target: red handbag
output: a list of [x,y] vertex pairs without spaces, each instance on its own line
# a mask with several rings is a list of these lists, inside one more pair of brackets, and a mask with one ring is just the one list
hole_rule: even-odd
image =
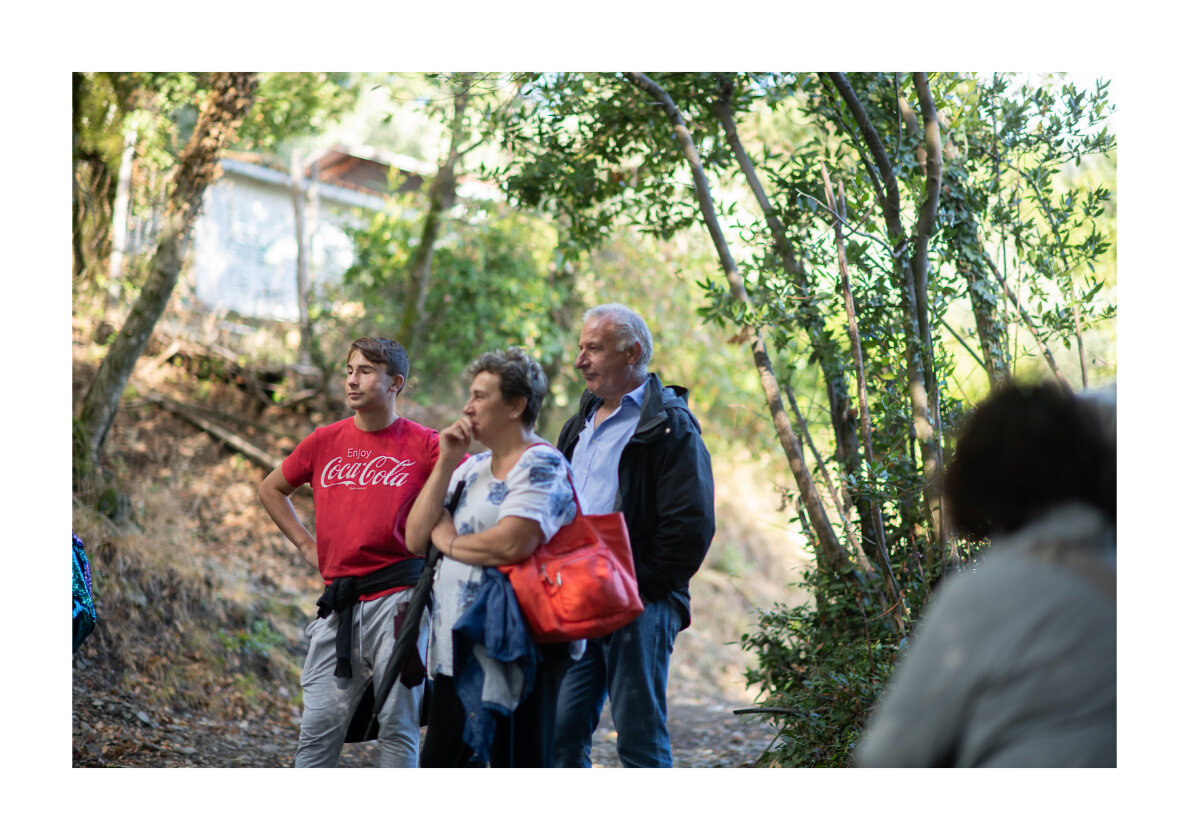
[[573,521],[559,530],[550,541],[539,546],[532,555],[519,563],[499,567],[509,578],[534,642],[551,643],[601,637],[624,626],[641,614],[644,608],[639,595],[629,535],[622,512],[584,516],[571,481],[577,513]]

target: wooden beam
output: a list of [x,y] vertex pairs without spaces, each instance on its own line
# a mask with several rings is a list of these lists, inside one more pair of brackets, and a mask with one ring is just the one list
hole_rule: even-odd
[[282,458],[269,453],[237,434],[199,415],[181,403],[159,394],[150,394],[145,397],[207,432],[220,441],[245,455],[256,464],[271,472],[282,462]]

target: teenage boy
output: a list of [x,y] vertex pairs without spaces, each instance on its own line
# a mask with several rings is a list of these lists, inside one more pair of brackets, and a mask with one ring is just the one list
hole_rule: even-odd
[[[306,628],[309,649],[302,675],[303,712],[295,763],[297,767],[336,766],[353,712],[374,677],[383,674],[393,647],[395,631],[425,561],[407,550],[404,534],[408,513],[438,458],[438,433],[396,414],[396,401],[409,373],[409,357],[398,341],[370,337],[357,339],[350,347],[345,370],[346,402],[355,415],[314,431],[260,484],[259,499],[281,531],[321,575],[327,588],[318,602],[318,617]],[[381,767],[417,767],[419,724],[423,684],[411,690],[397,680],[378,716]],[[297,487],[310,483],[315,507],[315,538],[298,517],[289,497]],[[428,630],[427,618],[422,617],[418,647],[424,659]]]

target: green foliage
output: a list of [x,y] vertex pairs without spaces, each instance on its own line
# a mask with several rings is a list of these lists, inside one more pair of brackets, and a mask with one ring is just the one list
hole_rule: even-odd
[[[1102,121],[1112,112],[1104,84],[1085,94],[1068,85],[965,74],[702,74],[649,74],[671,98],[690,131],[722,217],[731,221],[730,242],[749,299],[743,302],[718,270],[700,278],[702,318],[725,334],[752,326],[764,334],[773,371],[781,385],[796,395],[819,451],[835,456],[812,467],[823,496],[829,483],[843,494],[834,519],[874,546],[872,509],[879,512],[905,630],[894,627],[878,572],[842,574],[819,569],[807,582],[813,606],[768,612],[744,644],[760,658],[749,679],[767,695],[764,703],[790,707],[777,759],[784,764],[843,764],[906,633],[947,566],[963,562],[971,547],[945,543],[929,501],[935,479],[925,466],[940,455],[961,415],[992,383],[1050,343],[1071,344],[1089,326],[1114,317],[1114,303],[1104,292],[1113,281],[1113,181],[1106,183],[1084,164],[1111,156],[1115,143]],[[566,220],[561,248],[568,256],[595,250],[625,226],[667,241],[701,217],[670,120],[657,101],[617,74],[545,74],[526,79],[522,107],[508,116],[500,136],[513,157],[498,173],[506,189],[525,205],[547,208]],[[779,254],[769,220],[736,200],[745,165],[734,158],[719,111],[730,92],[729,109],[793,255]],[[958,384],[971,347],[954,342],[951,320],[964,326],[975,311],[979,366],[994,361],[986,380],[967,389]],[[865,458],[858,443],[859,373],[853,356],[860,349],[874,458]],[[839,218],[859,347],[853,348],[834,227]],[[933,217],[927,160],[931,149],[940,159],[940,191]],[[926,146],[927,101],[936,107],[941,148]],[[1040,336],[1009,306],[999,276],[1015,291]],[[797,492],[789,498],[811,542],[818,541]]]
[[892,671],[899,646],[897,636],[862,606],[863,598],[856,595],[854,583],[814,571],[807,574],[802,586],[814,593],[817,605],[780,606],[759,613],[756,629],[742,637],[741,646],[755,655],[756,664],[746,672],[747,684],[761,692],[765,705],[773,708],[771,720],[779,735],[757,764],[798,767],[847,767],[867,716]]
[[237,631],[230,631],[220,628],[216,634],[227,652],[256,655],[268,657],[273,649],[285,642],[284,638],[267,619],[256,619],[249,626]]
[[[172,72],[73,73],[74,231],[76,281],[107,285],[106,264],[111,245],[111,227],[122,155],[128,142],[134,143],[129,213],[144,229],[164,203],[166,187],[196,124],[199,113],[211,91],[210,74]],[[275,154],[280,144],[296,136],[317,132],[353,105],[358,92],[355,78],[344,73],[263,73],[254,100],[238,132],[240,148]],[[108,289],[113,298],[132,299],[143,280],[143,265],[127,265],[118,286]]]
[[[947,196],[953,208],[945,219],[949,228],[960,227],[963,197],[974,196],[973,209],[981,210],[984,238],[1000,257],[1005,274],[1013,274],[1037,321],[1043,341],[1066,343],[1079,331],[1115,316],[1115,306],[1110,296],[1100,294],[1107,282],[1113,283],[1113,172],[1102,171],[1101,161],[1112,161],[1116,142],[1103,122],[1114,110],[1108,98],[1109,84],[1100,80],[1092,91],[1080,91],[1070,84],[1025,82],[1013,87],[1013,79],[997,74],[983,89],[978,103],[957,122],[970,153],[954,184],[961,191]],[[957,247],[969,249],[969,243],[957,242]]]
[[[77,73],[80,90],[75,102],[76,141],[84,148],[99,150],[112,170],[117,169],[126,130],[135,129],[138,135],[138,158],[160,170],[173,164],[188,141],[210,88],[208,73],[141,72],[137,73]],[[354,105],[359,92],[354,79],[347,73],[262,73],[253,104],[238,133],[240,148],[272,151],[287,139],[320,131]]]
[[[506,115],[499,136],[510,156],[504,166],[492,171],[507,191],[525,205],[560,213],[567,223],[560,246],[567,258],[574,259],[616,232],[618,219],[632,218],[638,230],[666,239],[697,221],[699,208],[683,182],[684,159],[671,141],[671,128],[663,114],[617,76],[600,74],[560,73],[534,76],[521,93],[521,108]],[[661,78],[693,94],[709,96],[718,83],[713,74],[662,74]],[[709,166],[725,161],[727,154],[716,133],[705,135],[694,125],[695,140]]]
[[261,74],[254,105],[241,127],[239,144],[246,149],[273,151],[282,143],[292,138],[315,134],[325,130],[356,104],[359,94],[358,82],[348,73],[273,72]]
[[[571,340],[569,326],[561,315],[569,294],[565,284],[556,282],[551,260],[556,236],[542,219],[513,214],[489,202],[470,202],[466,217],[450,222],[433,255],[433,279],[425,303],[430,339],[411,351],[415,376],[429,391],[456,397],[463,385],[460,376],[468,363],[481,352],[513,345],[526,347],[547,367],[565,356]],[[420,197],[393,200],[390,210],[373,215],[350,232],[357,254],[332,302],[323,327],[336,333],[394,335],[405,301],[409,261],[421,230]]]

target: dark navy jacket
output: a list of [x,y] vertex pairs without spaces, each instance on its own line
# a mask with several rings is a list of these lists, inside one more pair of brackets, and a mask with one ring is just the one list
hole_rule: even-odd
[[[615,509],[623,511],[630,536],[641,598],[650,603],[672,596],[682,614],[682,629],[690,624],[689,581],[704,560],[715,531],[713,481],[709,454],[702,440],[700,425],[687,406],[686,389],[679,386],[662,386],[656,374],[649,374],[637,428],[624,448],[618,465],[619,485]],[[588,391],[583,394],[577,413],[566,422],[559,436],[557,448],[570,458],[580,433],[598,398]]]

